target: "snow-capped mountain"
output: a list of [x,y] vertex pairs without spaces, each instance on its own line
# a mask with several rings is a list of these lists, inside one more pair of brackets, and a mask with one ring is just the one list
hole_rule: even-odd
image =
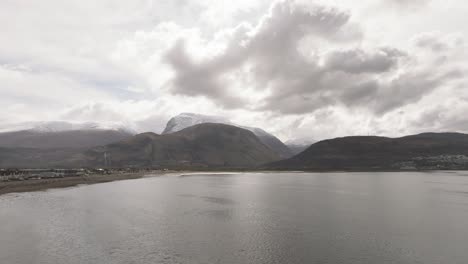
[[58,121],[52,122],[37,122],[21,123],[7,126],[7,129],[0,130],[0,147],[9,148],[37,148],[41,149],[56,148],[81,148],[105,145],[125,139],[134,135],[136,133],[132,130],[119,124],[105,123],[107,124],[90,123],[75,123]]
[[169,120],[162,134],[168,134],[172,133],[177,132],[191,126],[204,123],[218,123],[234,125],[227,119],[222,117],[205,115],[190,113],[182,113],[174,117]]
[[288,147],[275,136],[267,132],[262,129],[253,127],[249,127],[238,125],[223,117],[218,116],[214,116],[204,115],[192,113],[182,113],[170,119],[167,124],[162,134],[168,134],[173,133],[198,124],[207,123],[218,123],[231,125],[239,127],[248,130],[252,132],[266,145],[276,152],[280,157],[285,158],[289,157],[293,154]]
[[56,121],[41,121],[39,122],[27,122],[11,124],[7,124],[0,128],[0,133],[5,132],[25,131],[38,132],[55,132],[76,131],[87,130],[85,131],[98,130],[107,130],[120,131],[132,134],[136,134],[136,131],[129,125],[125,125],[121,123],[104,122],[100,123],[94,122],[86,122],[80,123],[76,122]]

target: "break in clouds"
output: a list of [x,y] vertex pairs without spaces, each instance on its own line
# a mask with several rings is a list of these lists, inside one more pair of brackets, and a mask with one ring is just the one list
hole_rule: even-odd
[[[168,118],[181,112],[191,112],[224,116],[239,124],[260,126],[284,139],[303,138],[319,139],[336,136],[370,134],[394,136],[427,131],[468,131],[468,95],[465,76],[466,62],[464,32],[450,24],[440,28],[426,20],[421,24],[414,22],[439,14],[458,16],[447,7],[463,10],[464,6],[457,1],[394,0],[390,1],[363,1],[352,6],[347,1],[337,1],[332,5],[323,1],[240,1],[234,4],[229,1],[136,1],[131,4],[124,1],[103,1],[99,4],[86,1],[69,4],[50,0],[41,5],[37,12],[30,12],[27,1],[2,2],[1,23],[5,28],[0,49],[0,102],[7,107],[0,119],[3,124],[36,120],[64,120],[80,122],[120,122],[138,131],[161,131]],[[64,16],[46,16],[56,12],[60,7]]]

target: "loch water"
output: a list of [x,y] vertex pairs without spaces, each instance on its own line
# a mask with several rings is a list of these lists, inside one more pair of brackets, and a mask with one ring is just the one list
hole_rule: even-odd
[[384,263],[468,264],[468,172],[344,173],[230,173],[151,176],[140,179],[26,193],[0,195],[0,264],[68,264],[99,263],[103,264],[184,263],[190,264],[207,263],[239,264],[244,263],[331,264]]

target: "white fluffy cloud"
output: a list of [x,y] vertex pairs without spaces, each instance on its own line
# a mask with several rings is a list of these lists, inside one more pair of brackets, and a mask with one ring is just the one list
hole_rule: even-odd
[[0,121],[5,124],[20,121],[55,120],[113,122],[122,122],[140,131],[161,131],[168,118],[181,112],[223,115],[237,123],[263,127],[284,139],[302,137],[321,139],[329,137],[361,134],[398,135],[428,131],[456,130],[468,132],[466,77],[467,60],[465,37],[468,32],[463,24],[468,6],[456,0],[372,1],[304,1],[298,0],[268,1],[160,0],[114,1],[69,1],[49,0],[37,2],[16,0],[0,2],[0,102],[3,106]]

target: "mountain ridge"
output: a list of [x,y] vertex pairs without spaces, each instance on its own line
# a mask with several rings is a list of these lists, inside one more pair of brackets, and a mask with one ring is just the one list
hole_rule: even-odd
[[79,122],[57,121],[37,121],[33,122],[24,122],[20,123],[4,124],[0,129],[0,133],[15,132],[21,131],[42,132],[60,132],[69,131],[92,130],[109,130],[120,131],[125,132],[131,134],[136,134],[136,131],[128,126],[118,122]]
[[225,124],[245,129],[250,131],[254,133],[263,143],[269,147],[279,155],[283,158],[287,158],[292,156],[293,154],[291,151],[283,142],[273,135],[260,128],[244,126],[239,125],[234,123],[223,117],[216,116],[204,115],[192,113],[182,113],[178,115],[171,118],[167,123],[166,127],[162,133],[163,135],[177,132],[183,129],[194,125],[206,123],[214,123]]
[[0,147],[9,148],[35,148],[44,149],[51,148],[49,149],[60,148],[84,148],[107,144],[125,139],[134,135],[125,131],[98,129],[92,130],[76,130],[54,131],[46,131],[40,132],[33,130],[26,130],[0,133]]
[[88,159],[93,160],[98,164],[103,164],[104,153],[111,155],[113,166],[172,166],[195,167],[253,167],[269,161],[278,160],[281,158],[264,144],[250,131],[234,126],[224,124],[212,123],[204,123],[189,127],[177,132],[163,135],[150,134],[146,133],[137,135],[128,140],[92,149],[86,152]]
[[448,133],[424,133],[395,138],[372,136],[353,136],[324,140],[316,143],[294,157],[280,161],[267,164],[266,167],[274,169],[332,170],[375,170],[430,169],[468,169],[468,135],[460,133]]

